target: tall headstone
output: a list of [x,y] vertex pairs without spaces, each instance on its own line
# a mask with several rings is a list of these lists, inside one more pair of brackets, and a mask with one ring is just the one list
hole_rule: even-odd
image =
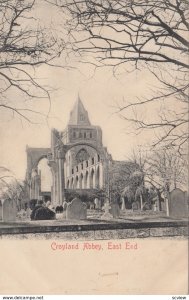
[[101,204],[101,199],[97,198],[95,198],[94,201],[95,209],[97,210],[101,210],[102,202]]
[[124,197],[121,197],[121,210],[124,211],[126,210],[125,201]]
[[28,207],[26,211],[26,217],[29,218],[30,218],[30,216],[32,212],[32,210]]
[[112,214],[113,218],[119,218],[120,214],[120,210],[119,206],[117,202],[113,202],[112,204],[111,202],[111,206],[110,213]]
[[168,202],[169,216],[172,217],[180,218],[184,217],[188,217],[188,207],[187,194],[180,189],[178,188],[177,188],[170,192]]
[[16,220],[17,210],[15,201],[11,199],[8,199],[4,200],[2,207],[2,218],[4,222],[15,222]]
[[0,199],[0,221],[2,221],[2,203]]
[[139,210],[139,205],[138,201],[134,201],[132,204],[132,210],[134,211],[135,210]]
[[86,204],[85,204],[78,198],[74,198],[68,205],[66,211],[66,219],[76,219],[74,220],[86,219],[87,217],[87,208]]
[[62,218],[65,219],[66,219],[66,212],[68,205],[68,204],[64,199],[63,206],[63,211]]

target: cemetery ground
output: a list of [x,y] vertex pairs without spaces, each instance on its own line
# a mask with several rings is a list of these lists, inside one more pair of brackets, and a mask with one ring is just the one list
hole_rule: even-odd
[[[136,203],[132,204],[132,209],[126,209],[124,200],[121,209],[117,202],[112,202],[106,201],[102,208],[96,200],[96,207],[88,209],[86,204],[76,197],[70,202],[63,202],[62,211],[58,210],[56,213],[50,209],[43,203],[31,209],[17,211],[15,200],[7,199],[0,203],[0,237],[3,238],[47,238],[59,238],[71,240],[74,239],[88,239],[92,240],[99,239],[122,239],[126,238],[171,237],[182,237],[186,238],[188,235],[188,226],[189,222],[188,215],[188,194],[179,189],[175,189],[170,193],[163,210],[157,210],[157,206],[154,206],[154,210],[150,209],[136,209]],[[33,220],[32,213],[35,216]]]
[[103,218],[103,211],[99,210],[95,210],[87,209],[87,218],[78,220],[74,219],[65,219],[62,213],[56,214],[56,220],[39,220],[31,221],[29,217],[26,216],[23,218],[17,216],[16,221],[12,222],[0,222],[0,238],[13,239],[53,239],[58,238],[68,240],[91,240],[141,238],[188,238],[188,218],[184,217],[180,218],[167,216],[165,211],[135,211],[129,210],[121,211],[119,216],[111,219]]

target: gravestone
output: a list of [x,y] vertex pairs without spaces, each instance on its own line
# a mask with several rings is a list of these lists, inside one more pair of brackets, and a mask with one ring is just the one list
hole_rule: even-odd
[[110,212],[112,214],[113,218],[118,218],[120,215],[120,210],[119,206],[117,202],[113,202],[115,203],[111,203],[111,207]]
[[64,199],[63,206],[63,211],[62,218],[65,219],[66,219],[66,212],[68,204]]
[[186,192],[184,192],[178,188],[177,188],[170,192],[169,197],[168,206],[169,212],[169,216],[172,217],[180,218],[184,217],[188,217],[188,209],[187,196]]
[[94,199],[95,210],[101,210],[102,203],[101,205],[101,199],[97,198]]
[[124,211],[126,210],[125,201],[124,197],[121,197],[121,210]]
[[66,214],[66,219],[76,219],[74,220],[86,219],[87,217],[87,208],[86,204],[84,204],[79,198],[75,198],[67,205]]
[[27,215],[25,210],[23,209],[21,209],[17,214],[17,218],[21,219],[23,219],[21,220],[26,219]]
[[2,221],[2,203],[0,199],[0,221]]
[[166,211],[166,200],[165,200],[161,202],[161,209],[162,211]]
[[4,222],[15,222],[16,220],[17,210],[15,201],[11,199],[8,199],[4,200],[2,207],[2,218]]
[[[153,211],[158,211],[158,209],[157,202],[155,202],[152,207],[153,209]],[[149,208],[148,207],[148,209],[149,209]]]
[[104,211],[104,213],[101,217],[101,219],[108,219],[108,220],[113,218],[112,214],[110,212],[111,207],[109,203],[109,199],[108,201],[107,199],[103,207],[102,208]]
[[95,205],[94,202],[90,201],[89,205],[89,209],[93,209],[91,210],[95,209]]
[[132,208],[133,212],[134,210],[138,210],[139,209],[139,205],[138,202],[133,202],[132,204]]
[[28,207],[26,211],[26,217],[29,218],[30,218],[30,216],[32,212],[32,210]]

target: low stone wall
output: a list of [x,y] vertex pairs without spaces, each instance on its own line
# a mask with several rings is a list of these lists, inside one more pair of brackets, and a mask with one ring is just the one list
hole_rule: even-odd
[[109,240],[113,239],[144,238],[167,238],[171,237],[182,238],[188,238],[188,222],[181,221],[179,222],[162,222],[130,223],[108,224],[97,224],[56,226],[38,226],[28,227],[6,228],[0,228],[0,239],[51,239],[74,240]]

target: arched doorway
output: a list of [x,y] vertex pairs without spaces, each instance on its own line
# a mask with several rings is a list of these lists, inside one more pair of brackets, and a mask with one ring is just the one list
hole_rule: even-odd
[[40,192],[41,196],[44,196],[44,198],[49,197],[51,198],[51,193],[53,184],[52,173],[50,167],[49,168],[47,161],[48,163],[47,158],[42,158],[38,163],[37,169],[40,177]]

